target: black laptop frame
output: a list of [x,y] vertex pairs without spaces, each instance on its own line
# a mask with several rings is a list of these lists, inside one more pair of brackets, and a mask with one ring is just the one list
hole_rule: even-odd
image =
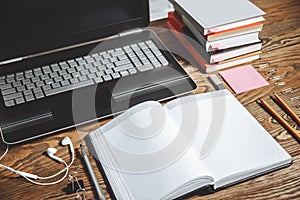
[[[148,30],[144,30],[133,34],[129,34],[121,37],[115,37],[104,41],[81,46],[35,57],[4,65],[0,67],[0,76],[6,74],[13,73],[36,67],[40,67],[54,63],[87,55],[92,52],[99,44],[100,46],[107,41],[113,45],[108,48],[115,48],[114,45],[122,45],[149,40],[154,41],[162,51],[163,55],[169,60],[170,64],[160,68],[140,73],[141,75],[137,75],[128,77],[124,77],[130,87],[136,83],[132,80],[140,81],[142,84],[144,80],[148,79],[145,84],[160,83],[152,85],[148,90],[140,90],[132,94],[128,92],[130,99],[130,104],[121,98],[114,98],[113,90],[119,80],[113,80],[93,86],[87,87],[40,99],[11,107],[5,107],[2,97],[0,99],[0,126],[3,132],[1,135],[3,141],[8,144],[15,144],[54,133],[86,123],[119,113],[138,103],[149,100],[163,100],[191,92],[197,88],[196,84],[192,80],[183,69],[173,56],[154,33]],[[83,98],[88,100],[82,104],[86,105],[97,102],[95,105],[95,113],[89,113],[85,111],[93,108],[80,105],[74,105],[73,91]],[[144,25],[150,23],[148,14],[144,16],[148,19],[135,22],[140,25]],[[79,119],[74,116],[74,108],[79,110],[80,115]],[[95,97],[87,98],[88,95],[96,89],[97,91]],[[148,0],[143,0],[148,5]],[[166,77],[171,79],[167,81]],[[148,9],[145,13],[149,13]]]
[[[101,27],[96,27],[92,29],[68,33],[70,34],[57,35],[54,37],[49,38],[45,38],[38,40],[19,42],[15,43],[12,37],[10,40],[11,42],[8,44],[4,45],[7,38],[4,38],[1,34],[1,30],[0,33],[0,62],[21,57],[25,57],[29,55],[36,54],[43,52],[52,51],[52,50],[92,41],[118,34],[124,31],[132,29],[137,28],[147,27],[150,23],[149,18],[149,0],[139,0],[142,6],[137,8],[133,3],[137,1],[126,0],[130,6],[136,9],[139,9],[142,14],[140,17],[136,18],[130,20],[108,25]],[[3,20],[9,20],[9,17],[3,16]],[[2,6],[0,2],[0,13],[2,9],[6,8]],[[15,13],[13,9],[12,11],[13,15],[17,15],[19,13]],[[18,7],[18,3],[15,3],[14,7]],[[88,3],[88,1],[83,1],[83,3]],[[20,30],[20,34],[22,34],[22,30]],[[11,0],[4,0],[7,1],[13,1]],[[28,12],[34,12],[33,10]],[[1,43],[2,38],[3,43]]]

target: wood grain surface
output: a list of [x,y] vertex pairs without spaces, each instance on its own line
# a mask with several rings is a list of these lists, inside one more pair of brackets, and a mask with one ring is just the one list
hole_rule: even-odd
[[[265,87],[241,94],[236,96],[240,101],[250,112],[279,143],[293,158],[293,164],[289,167],[234,185],[211,194],[204,194],[197,192],[187,198],[192,199],[295,199],[300,199],[300,144],[278,123],[264,110],[256,103],[257,98],[262,98],[266,100],[292,125],[299,131],[299,127],[270,99],[270,95],[275,91],[289,103],[299,116],[300,112],[299,106],[300,100],[296,98],[300,95],[300,0],[252,0],[256,5],[263,9],[266,13],[264,26],[260,36],[263,41],[263,52],[260,59],[252,63],[255,66],[268,62],[270,63],[270,67],[258,70],[268,81],[270,85]],[[8,154],[1,160],[1,164],[15,168],[15,169],[44,176],[52,175],[62,169],[63,165],[56,162],[48,158],[45,152],[48,147],[54,147],[58,149],[57,155],[68,162],[70,161],[70,155],[67,147],[61,146],[60,142],[65,136],[69,136],[73,141],[76,152],[76,156],[75,161],[70,170],[78,172],[78,179],[83,180],[86,190],[86,195],[87,199],[96,199],[94,187],[88,175],[87,170],[78,150],[82,137],[106,122],[111,119],[107,119],[100,122],[91,124],[73,129],[18,145],[10,147]],[[67,194],[63,191],[69,182],[67,178],[60,183],[52,186],[37,186],[29,183],[17,175],[5,170],[0,169],[0,199],[18,199],[26,200],[55,199],[75,199],[75,194]],[[187,54],[166,28],[166,19],[151,23],[151,28],[158,33],[158,34],[167,45],[177,56],[182,64],[198,85],[197,93],[211,91],[214,89],[207,80],[207,74],[200,73],[197,69],[179,56]],[[94,170],[101,186],[104,191],[108,200],[110,197],[105,184],[93,158],[89,155]],[[284,78],[276,82],[286,82],[285,86],[275,86],[276,81],[271,81],[266,72],[272,69],[277,69],[276,75],[280,75]],[[283,94],[281,91],[288,88],[293,88],[293,93]],[[4,151],[6,147],[2,142],[0,145],[0,156]]]

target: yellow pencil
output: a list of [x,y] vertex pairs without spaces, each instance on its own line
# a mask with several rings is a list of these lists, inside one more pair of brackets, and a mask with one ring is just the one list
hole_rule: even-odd
[[294,138],[296,138],[299,143],[300,141],[300,134],[287,123],[280,115],[276,113],[276,112],[269,104],[262,100],[259,100],[258,103],[260,103],[267,111],[271,113],[274,118],[280,123],[291,133]]
[[275,93],[274,94],[275,98],[279,101],[278,102],[290,116],[294,119],[298,126],[299,125],[300,127],[300,119],[297,115],[287,104],[280,96]]

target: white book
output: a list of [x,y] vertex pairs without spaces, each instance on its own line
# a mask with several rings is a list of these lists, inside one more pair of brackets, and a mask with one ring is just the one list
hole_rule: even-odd
[[197,48],[198,51],[208,64],[212,64],[217,63],[233,58],[248,54],[253,52],[258,51],[262,49],[262,43],[260,42],[258,43],[250,44],[242,46],[230,48],[231,49],[227,49],[211,52],[207,52],[199,43],[199,46]]
[[210,73],[221,70],[231,67],[232,67],[244,64],[251,62],[260,58],[260,55],[258,54],[254,55],[251,55],[239,58],[240,59],[234,59],[230,60],[227,62],[222,62],[215,64],[204,64],[205,66],[205,71],[206,73]]
[[208,0],[210,1],[202,0],[169,0],[174,6],[175,10],[185,15],[197,28],[204,36],[208,34],[226,30],[246,25],[264,21],[264,18],[262,17],[265,13],[251,2],[246,0]]
[[162,199],[173,199],[202,187],[210,187],[214,189],[219,189],[253,177],[291,164],[292,158],[255,119],[227,89],[214,92],[188,96],[173,100],[163,106],[159,103],[154,101],[144,102],[133,107],[98,129],[90,133],[86,138],[88,146],[93,155],[100,163],[116,199],[133,200],[147,199],[151,200]]
[[224,37],[224,38],[211,41],[208,41],[195,27],[185,16],[182,16],[182,20],[190,30],[198,41],[204,47],[207,52],[210,52],[218,50],[228,49],[228,48],[240,46],[253,43],[256,43],[260,41],[259,37],[259,33],[258,31],[254,32],[251,32],[239,35]]

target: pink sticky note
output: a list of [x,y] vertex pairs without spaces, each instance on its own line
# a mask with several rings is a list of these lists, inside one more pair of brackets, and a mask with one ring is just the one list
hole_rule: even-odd
[[269,83],[256,71],[252,65],[246,65],[244,66],[238,67],[226,70],[219,72],[219,73],[234,91],[237,94],[248,91],[265,86],[269,85]]

